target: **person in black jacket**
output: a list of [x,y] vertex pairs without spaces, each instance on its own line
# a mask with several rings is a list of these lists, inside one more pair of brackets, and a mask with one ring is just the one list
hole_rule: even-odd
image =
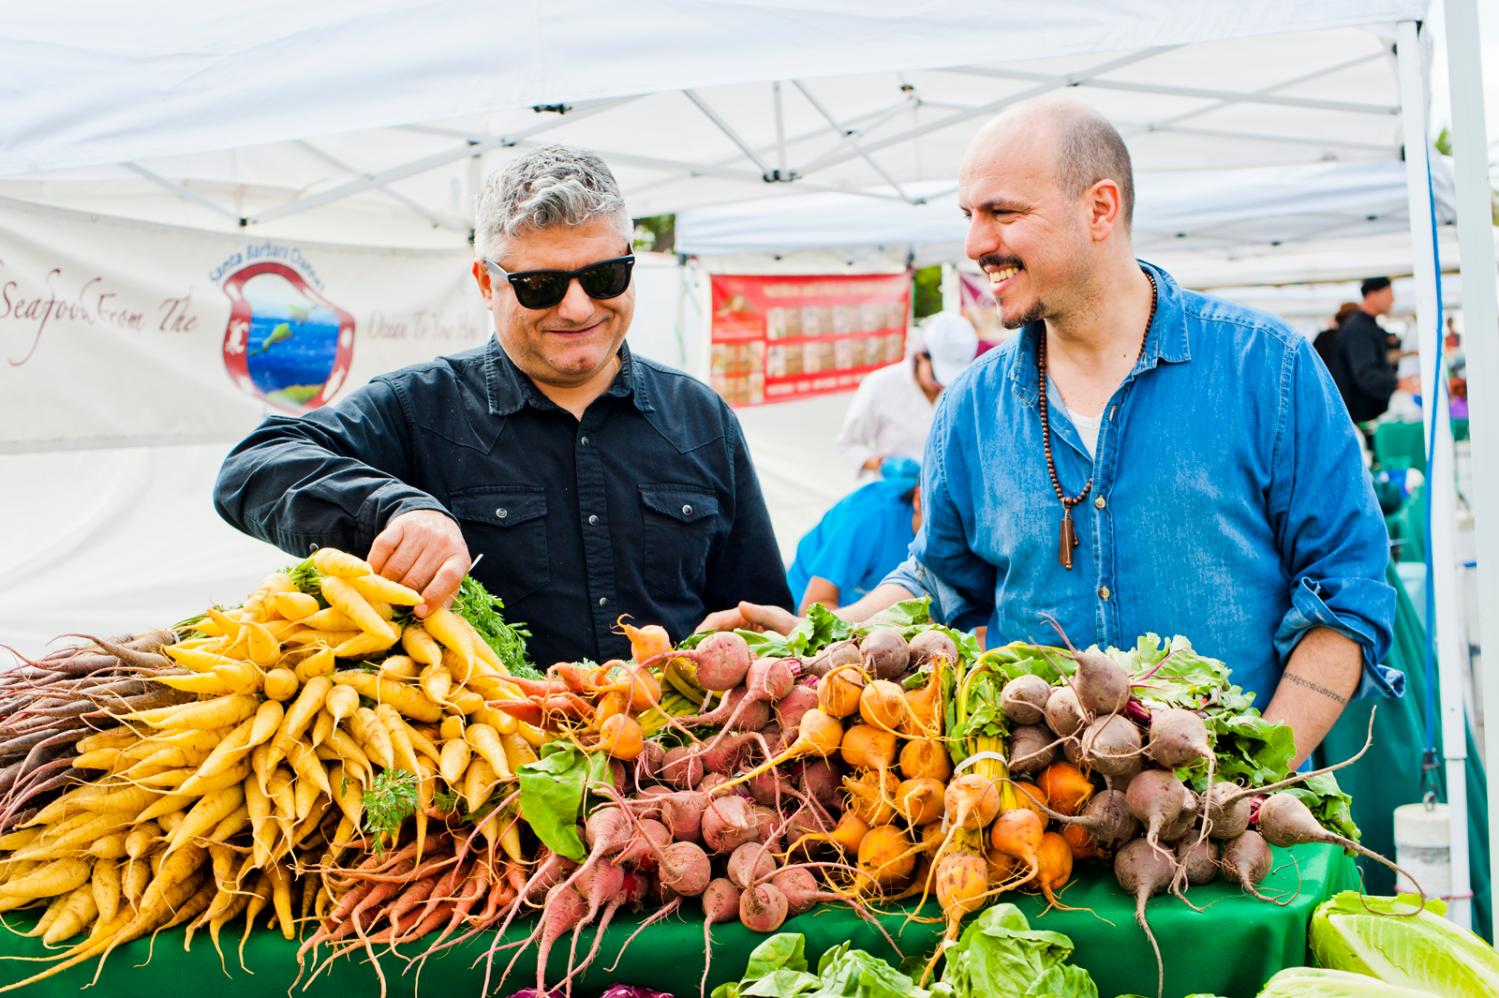
[[675,641],[693,631],[710,608],[749,598],[790,607],[790,594],[768,513],[740,426],[725,402],[701,381],[632,354],[624,342],[633,314],[631,220],[611,171],[597,156],[555,145],[532,151],[489,178],[479,198],[472,272],[497,331],[483,346],[377,377],[339,402],[298,418],[271,416],[229,453],[213,497],[219,513],[235,527],[301,556],[320,544],[365,554],[376,571],[422,592],[418,617],[450,601],[467,571],[506,602],[506,616],[530,625],[529,654],[538,664],[629,656],[629,644],[615,626],[621,614],[665,626]]
[[1334,370],[1337,360],[1338,333],[1343,322],[1354,312],[1359,310],[1359,304],[1354,302],[1344,302],[1338,308],[1329,327],[1321,331],[1313,340],[1314,349],[1330,372]]
[[1396,366],[1390,361],[1387,334],[1377,321],[1377,316],[1388,315],[1393,305],[1393,290],[1388,277],[1372,277],[1361,284],[1362,303],[1344,321],[1339,329],[1335,361],[1331,373],[1354,423],[1372,421],[1387,411],[1391,397],[1399,385]]

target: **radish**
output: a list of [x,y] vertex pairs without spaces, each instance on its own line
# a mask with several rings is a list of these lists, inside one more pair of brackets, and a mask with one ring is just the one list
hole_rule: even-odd
[[774,856],[766,846],[758,842],[747,842],[737,847],[730,855],[726,865],[727,878],[736,886],[745,890],[758,881],[769,878],[775,873],[777,868]]
[[1382,864],[1397,875],[1405,877],[1416,889],[1424,906],[1426,895],[1415,879],[1397,865],[1359,843],[1323,828],[1317,821],[1306,804],[1293,794],[1280,792],[1267,797],[1260,805],[1256,818],[1257,828],[1266,841],[1272,845],[1285,847],[1305,843],[1321,843],[1334,844],[1356,852]]
[[1077,735],[1087,722],[1079,702],[1076,692],[1071,686],[1064,685],[1053,688],[1046,702],[1045,711],[1045,719],[1048,727],[1060,737],[1069,738]]
[[1213,839],[1224,840],[1236,838],[1250,826],[1255,797],[1241,793],[1243,789],[1232,783],[1217,783],[1208,788],[1203,796],[1204,822],[1209,834]]
[[1184,871],[1185,880],[1192,885],[1199,885],[1211,882],[1218,874],[1220,863],[1219,849],[1215,841],[1200,839],[1185,839],[1178,843],[1175,851],[1179,867]]
[[1225,879],[1237,884],[1250,894],[1261,900],[1275,902],[1272,898],[1265,896],[1258,891],[1257,886],[1270,872],[1273,862],[1273,855],[1263,836],[1250,829],[1225,843],[1220,862]]
[[753,659],[747,644],[742,637],[730,631],[718,631],[706,637],[691,655],[696,664],[698,683],[705,689],[718,692],[734,689],[742,683]]
[[870,674],[879,679],[896,680],[908,670],[911,657],[909,645],[899,631],[889,627],[874,627],[859,641],[859,650]]
[[706,847],[713,852],[722,854],[730,852],[739,845],[754,839],[757,832],[749,806],[745,798],[737,796],[723,796],[711,801],[702,813],[701,830],[702,840]]
[[849,639],[826,646],[807,666],[807,672],[813,676],[822,677],[836,667],[848,665],[861,666],[864,660],[856,644]]
[[663,887],[683,896],[698,896],[706,889],[712,877],[711,861],[702,848],[694,842],[673,842],[661,851],[659,863],[660,871],[660,882]]
[[700,993],[707,994],[706,984],[711,964],[712,943],[710,929],[713,924],[738,920],[741,890],[725,878],[720,877],[711,881],[700,897],[704,913],[704,968],[700,986]]
[[947,634],[935,627],[921,632],[910,639],[909,646],[912,665],[920,666],[940,657],[950,664],[958,662],[958,653],[956,645]]
[[1056,755],[1056,743],[1049,728],[1037,724],[1027,724],[1014,729],[1011,735],[1010,754],[1010,770],[1012,774],[1021,775],[1039,772],[1051,764]]
[[1184,807],[1188,806],[1190,790],[1168,770],[1150,769],[1142,772],[1131,780],[1126,791],[1126,802],[1130,811],[1147,829],[1146,842],[1153,848],[1158,849],[1161,830],[1176,821]]
[[814,800],[826,807],[833,807],[837,804],[839,791],[841,787],[841,777],[836,763],[826,759],[813,759],[803,763],[799,782],[803,793],[809,798]]
[[744,891],[740,896],[739,915],[741,923],[750,930],[766,934],[776,932],[785,921],[789,908],[787,897],[771,883],[763,883]]
[[549,953],[556,940],[579,924],[588,907],[587,903],[577,891],[566,885],[556,885],[548,892],[542,912],[541,924],[538,928],[540,936],[536,952],[536,987],[539,992],[546,992],[545,983]]
[[1040,801],[1034,801],[1050,817],[1063,824],[1080,826],[1089,830],[1098,846],[1107,850],[1115,850],[1135,839],[1140,830],[1139,820],[1130,812],[1125,792],[1110,788],[1099,792],[1088,800],[1080,814],[1074,816],[1056,811]]
[[1052,687],[1042,677],[1031,674],[1024,674],[1008,681],[1001,691],[1001,707],[1007,717],[1018,725],[1035,725],[1041,722],[1045,714],[1046,706],[1052,694]]
[[1107,777],[1119,778],[1138,767],[1142,744],[1139,730],[1134,724],[1118,714],[1110,714],[1097,718],[1086,727],[1080,740],[1081,764]]
[[818,706],[818,692],[808,685],[798,684],[778,700],[775,707],[775,715],[784,739],[789,742],[795,738],[802,717],[805,712]]
[[702,779],[706,771],[702,756],[702,749],[697,746],[683,745],[668,750],[665,754],[660,773],[662,780],[681,789],[694,789]]
[[1124,709],[1130,698],[1130,675],[1125,668],[1106,654],[1092,649],[1072,654],[1079,668],[1071,679],[1080,705],[1087,714],[1096,717],[1116,714]]
[[1175,865],[1171,856],[1142,839],[1136,839],[1125,846],[1116,854],[1114,867],[1116,878],[1124,890],[1136,898],[1136,920],[1144,931],[1154,951],[1158,968],[1157,998],[1164,993],[1164,967],[1158,944],[1145,916],[1145,904],[1150,897],[1168,888],[1175,874]]
[[1193,711],[1176,708],[1161,708],[1151,712],[1147,753],[1156,764],[1167,769],[1178,769],[1202,760],[1212,763],[1214,755],[1210,746],[1206,727],[1201,717]]

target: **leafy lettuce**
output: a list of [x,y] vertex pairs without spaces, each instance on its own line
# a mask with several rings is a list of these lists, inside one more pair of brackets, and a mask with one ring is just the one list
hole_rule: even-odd
[[1452,998],[1488,998],[1499,993],[1499,954],[1478,936],[1444,919],[1445,905],[1439,900],[1427,898],[1423,907],[1417,895],[1403,894],[1396,897],[1371,897],[1345,890],[1317,907],[1311,922],[1310,944],[1317,963],[1324,968],[1366,975],[1387,984]]

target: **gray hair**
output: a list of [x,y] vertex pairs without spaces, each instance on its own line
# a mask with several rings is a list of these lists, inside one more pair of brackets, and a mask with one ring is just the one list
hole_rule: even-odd
[[1055,119],[1058,142],[1060,185],[1072,196],[1080,196],[1090,187],[1102,179],[1111,179],[1118,185],[1120,193],[1120,213],[1126,229],[1132,228],[1134,193],[1131,158],[1127,147],[1119,132],[1103,115],[1083,105],[1074,105]]
[[634,232],[619,186],[608,166],[595,153],[551,144],[531,151],[488,175],[477,201],[474,240],[476,256],[498,260],[509,237],[558,226],[577,226],[601,218],[613,221],[628,244]]

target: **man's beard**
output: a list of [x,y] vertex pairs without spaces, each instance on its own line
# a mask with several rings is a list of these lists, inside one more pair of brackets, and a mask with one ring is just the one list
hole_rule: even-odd
[[1001,311],[1001,323],[1004,328],[1011,330],[1019,329],[1027,325],[1042,321],[1045,317],[1046,309],[1042,302],[1037,301],[1025,313],[1013,320],[1005,320]]

